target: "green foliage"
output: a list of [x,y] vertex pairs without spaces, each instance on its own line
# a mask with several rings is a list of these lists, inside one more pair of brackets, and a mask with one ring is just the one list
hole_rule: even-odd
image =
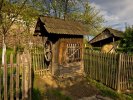
[[74,12],[75,10],[76,12],[79,7],[78,8],[77,3],[78,3],[82,0],[39,0],[39,2],[35,0],[32,0],[33,6],[33,7],[39,11],[41,13],[39,14],[53,16],[60,18],[68,17],[69,15],[70,14]]
[[[31,34],[29,34],[30,32],[30,28],[33,27],[34,24],[33,23],[35,22],[35,18],[36,18],[38,14],[37,10],[33,9],[34,8],[30,6],[28,2],[30,0],[22,0],[16,1],[12,0],[6,1],[8,0],[2,0],[1,2],[0,0],[1,5],[0,3],[0,34],[2,35],[3,39],[3,48],[6,48],[6,36],[9,34],[13,34],[15,35],[21,33],[26,33],[24,34],[26,38]],[[19,30],[15,29],[15,31],[13,31],[12,26],[15,25],[17,25],[13,27],[16,27],[20,25],[21,23],[21,29],[19,26]],[[3,57],[2,59],[4,59]],[[20,32],[21,31],[23,32]]]
[[89,0],[84,0],[86,1],[80,0],[45,0],[43,1],[39,0],[40,2],[39,4],[38,1],[33,0],[32,2],[34,2],[34,8],[38,10],[40,14],[52,16],[60,18],[62,18],[70,20],[78,21],[84,24],[86,30],[91,34],[98,34],[102,29],[102,25],[104,21],[104,20],[102,15],[100,15],[100,11],[90,5]]
[[24,51],[24,47],[21,45],[19,45],[16,47],[16,51],[14,52],[19,53],[17,52],[22,53]]
[[83,9],[82,14],[81,12],[77,12],[73,13],[71,17],[72,17],[73,20],[78,20],[83,23],[85,28],[89,33],[94,35],[99,34],[100,30],[101,32],[103,28],[102,25],[104,21],[104,19],[102,15],[100,15],[100,10],[96,9],[96,8],[91,6],[89,2],[83,2],[85,3],[81,3],[83,4],[81,5]]
[[33,88],[32,95],[32,100],[43,100],[41,98],[41,94],[39,89]]
[[130,27],[129,25],[128,28],[127,26],[124,34],[124,38],[123,38],[120,43],[120,47],[124,49],[122,50],[126,53],[132,53],[133,51],[133,26]]

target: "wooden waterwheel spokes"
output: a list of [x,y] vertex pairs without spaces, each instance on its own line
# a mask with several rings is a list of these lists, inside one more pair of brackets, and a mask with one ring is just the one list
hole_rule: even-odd
[[50,41],[46,41],[45,45],[44,46],[45,58],[46,61],[49,62],[52,60],[52,45]]
[[48,62],[52,60],[52,52],[47,52],[46,51],[45,56],[46,61],[48,61]]

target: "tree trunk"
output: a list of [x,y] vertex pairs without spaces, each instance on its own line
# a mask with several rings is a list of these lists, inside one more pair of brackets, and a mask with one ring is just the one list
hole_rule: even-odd
[[4,57],[5,57],[6,52],[6,48],[5,39],[5,35],[3,35],[3,41],[2,54],[2,65],[4,65],[5,61]]
[[70,0],[65,0],[65,4],[64,11],[64,20],[66,20],[67,16],[68,5],[68,1]]

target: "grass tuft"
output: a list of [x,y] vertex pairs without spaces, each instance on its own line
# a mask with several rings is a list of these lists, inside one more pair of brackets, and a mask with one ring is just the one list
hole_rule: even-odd
[[101,91],[101,95],[104,96],[112,98],[114,100],[133,100],[133,97],[130,96],[125,94],[119,93],[118,93],[110,88],[107,87],[101,83],[100,83],[89,78],[86,79],[93,85],[97,87],[95,88],[97,88]]

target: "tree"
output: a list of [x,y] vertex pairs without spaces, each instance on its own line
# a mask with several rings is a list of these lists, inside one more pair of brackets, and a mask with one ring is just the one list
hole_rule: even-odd
[[[44,1],[40,0],[38,0],[42,3],[38,4],[37,0],[36,2],[36,6],[37,4],[39,5],[34,8],[37,8],[40,12],[40,14],[52,16],[64,19],[72,20],[77,21],[79,21],[84,24],[85,27],[87,31],[91,34],[98,34],[100,30],[101,31],[103,27],[102,28],[102,24],[104,21],[103,17],[104,16],[100,15],[100,11],[95,9],[95,7],[92,7],[89,2],[89,0],[83,0],[85,1],[79,0],[42,0]],[[36,0],[32,0],[34,1]]]
[[77,20],[83,23],[86,29],[90,34],[94,35],[99,34],[99,32],[103,29],[102,25],[103,27],[102,23],[103,25],[104,20],[102,15],[100,15],[100,11],[96,9],[96,8],[91,6],[89,2],[83,2],[85,3],[81,3],[83,4],[81,5],[83,9],[82,10],[81,12],[77,12],[73,13],[71,17],[73,20]]
[[[24,22],[27,26],[30,22],[32,22],[33,19],[31,17],[33,13],[33,11],[31,11],[31,9],[28,4],[27,1],[29,0],[22,0],[18,1],[12,0],[6,1],[8,0],[1,0],[0,3],[0,32],[3,38],[3,42],[2,57],[2,64],[4,64],[5,63],[4,58],[6,51],[6,45],[5,40],[7,35],[10,33],[11,29],[12,26],[15,22],[20,21],[24,24]],[[30,13],[28,12],[30,9]],[[30,15],[30,19],[29,17]],[[27,27],[29,27],[28,25]]]
[[132,53],[133,51],[133,26],[127,26],[124,33],[124,37],[121,41],[120,43],[120,47],[124,49],[122,50],[126,53]]
[[56,17],[60,18],[64,18],[64,19],[68,17],[67,15],[68,15],[73,12],[78,10],[79,7],[77,6],[77,2],[79,2],[82,0],[41,0],[35,1],[37,0],[32,0],[32,1],[34,8],[38,10],[39,12],[40,10],[40,14],[45,15],[53,16]]

